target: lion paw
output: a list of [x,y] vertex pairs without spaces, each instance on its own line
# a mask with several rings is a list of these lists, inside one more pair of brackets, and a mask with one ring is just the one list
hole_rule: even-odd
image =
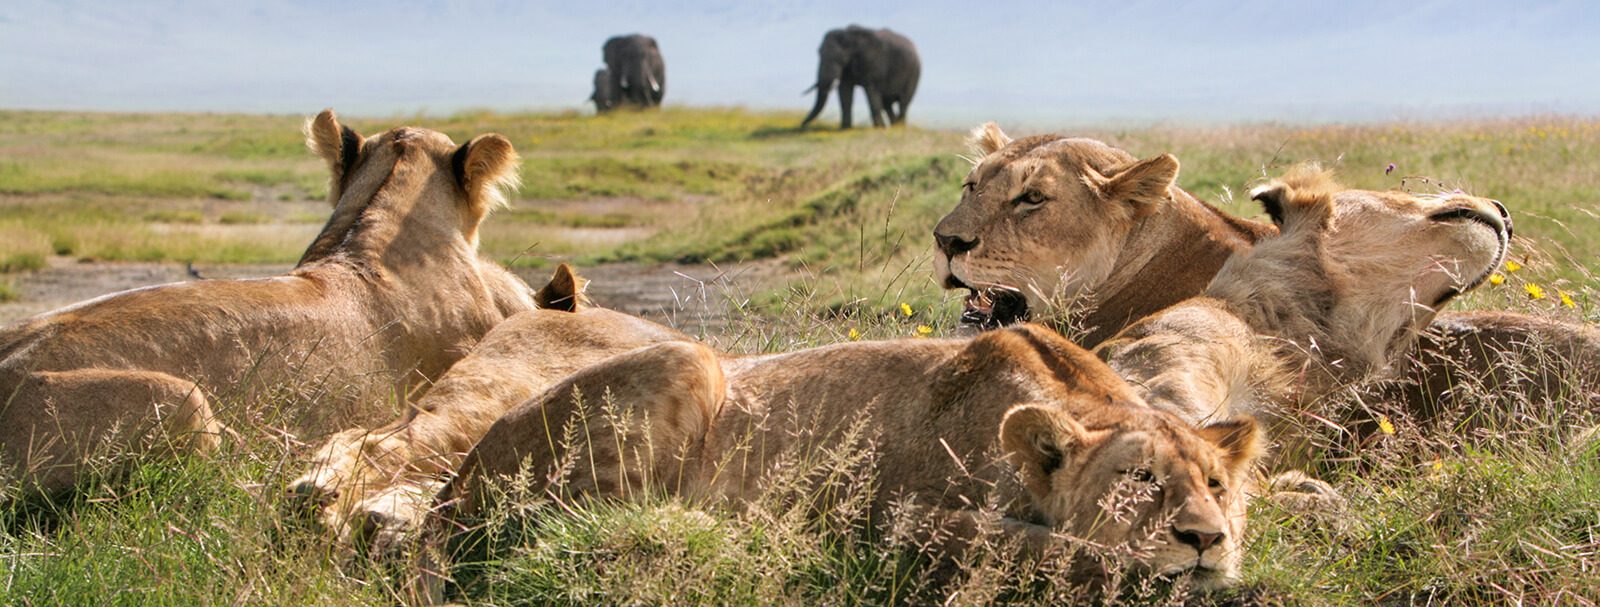
[[1300,471],[1290,471],[1275,475],[1267,481],[1263,497],[1287,511],[1301,513],[1334,513],[1342,511],[1346,504],[1344,497],[1329,483],[1312,477]]
[[421,527],[442,485],[436,481],[422,481],[396,484],[355,505],[344,524],[348,544],[371,556],[385,557],[399,553]]

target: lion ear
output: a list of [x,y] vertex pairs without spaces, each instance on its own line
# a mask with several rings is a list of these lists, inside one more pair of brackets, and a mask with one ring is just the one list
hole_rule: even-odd
[[1201,428],[1197,431],[1200,436],[1225,452],[1225,459],[1229,468],[1238,469],[1252,463],[1263,454],[1262,438],[1258,423],[1251,417],[1244,416],[1211,424]]
[[1051,476],[1064,465],[1066,460],[1085,439],[1086,431],[1071,415],[1055,407],[1026,404],[1013,407],[1003,418],[1000,427],[1000,438],[1002,453],[1020,472],[1025,486],[1036,499],[1045,500],[1051,490]]
[[460,185],[466,193],[469,207],[477,222],[491,210],[506,204],[506,190],[516,188],[519,184],[518,171],[520,160],[508,139],[498,134],[491,133],[478,136],[458,148],[451,156],[452,168]]
[[1171,199],[1170,189],[1175,187],[1179,169],[1179,161],[1169,153],[1139,161],[1116,172],[1097,186],[1101,196],[1107,200],[1127,203],[1132,206],[1136,217],[1145,217],[1159,209],[1160,205]]
[[[1261,204],[1263,209],[1281,231],[1288,229],[1291,224],[1325,226],[1331,215],[1331,197],[1338,189],[1331,172],[1314,163],[1295,166],[1281,178],[1253,188],[1250,193],[1251,199]],[[1315,224],[1306,224],[1308,219]]]
[[990,155],[1003,148],[1011,142],[1012,138],[1002,131],[995,122],[990,121],[983,124],[973,129],[968,139],[968,145],[976,154],[980,158]]
[[358,133],[349,127],[341,125],[332,109],[328,108],[306,122],[304,129],[307,146],[326,162],[331,175],[330,188],[330,203],[337,204],[344,176],[350,170],[357,160],[363,139]]
[[560,263],[556,269],[550,281],[535,294],[536,305],[542,309],[558,310],[570,312],[576,312],[588,304],[587,299],[583,294],[589,281],[579,276],[573,268],[565,263]]
[[1260,204],[1273,223],[1281,228],[1285,220],[1285,204],[1288,199],[1290,192],[1289,186],[1281,181],[1272,182],[1258,186],[1250,191],[1250,198]]

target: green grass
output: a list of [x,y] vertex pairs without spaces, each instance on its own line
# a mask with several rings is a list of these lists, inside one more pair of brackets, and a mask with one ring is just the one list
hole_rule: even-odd
[[22,605],[146,604],[151,605],[249,604],[294,605],[384,604],[383,590],[340,572],[340,555],[332,552],[315,532],[286,523],[273,485],[261,483],[277,473],[277,466],[240,453],[228,453],[217,460],[143,466],[89,490],[69,504],[10,509],[0,517],[6,528],[0,535],[0,558],[5,558],[5,579],[0,585],[0,604]]
[[1443,455],[1431,461],[1349,475],[1341,487],[1352,500],[1344,520],[1298,516],[1261,507],[1253,518],[1255,537],[1247,569],[1251,577],[1291,594],[1339,604],[1371,604],[1389,602],[1452,604],[1552,604],[1600,600],[1600,576],[1591,551],[1600,532],[1600,470],[1594,449],[1533,448],[1519,441],[1496,441],[1495,447]]
[[43,268],[46,259],[52,252],[52,243],[47,235],[20,222],[10,221],[0,221],[0,274]]
[[[774,290],[713,290],[695,303],[730,319],[705,336],[721,349],[742,353],[783,351],[844,341],[950,334],[958,303],[929,280],[930,229],[956,201],[965,165],[961,133],[913,129],[793,132],[797,115],[722,109],[672,109],[607,115],[465,113],[443,118],[350,119],[364,134],[406,123],[441,129],[457,141],[491,130],[509,135],[523,157],[524,190],[483,231],[483,248],[499,260],[541,266],[551,259],[734,262],[768,259],[786,276]],[[1593,421],[1551,416],[1482,431],[1441,431],[1433,438],[1397,419],[1400,431],[1319,470],[1351,500],[1337,516],[1294,514],[1262,502],[1253,509],[1243,597],[1220,599],[1273,604],[1582,604],[1600,602],[1600,455],[1551,438]],[[41,269],[52,254],[87,259],[252,263],[293,261],[326,216],[322,166],[303,149],[299,117],[53,113],[0,111],[0,274]],[[818,524],[776,503],[745,511],[701,509],[659,498],[628,505],[606,501],[494,511],[480,539],[495,550],[477,553],[461,571],[466,602],[482,604],[930,603],[956,592],[969,603],[1069,603],[1085,595],[993,546],[949,587],[934,588],[923,556],[847,517]],[[213,458],[140,466],[124,480],[92,486],[69,506],[0,508],[0,604],[97,604],[115,600],[134,604],[394,604],[383,572],[348,565],[322,534],[283,515],[282,484],[301,470],[270,428],[242,428],[252,439]],[[1504,201],[1516,216],[1518,269],[1454,304],[1461,308],[1506,309],[1569,319],[1600,320],[1600,220],[1599,121],[1552,118],[1468,123],[1301,127],[1279,125],[1079,131],[1146,156],[1172,151],[1183,162],[1180,185],[1237,213],[1256,214],[1238,192],[1294,162],[1320,159],[1354,187],[1465,188]],[[13,277],[0,277],[0,302],[18,296]],[[1178,601],[1154,589],[1124,603]],[[1578,396],[1540,410],[1589,409]],[[856,479],[843,494],[861,496],[870,479]]]
[[[954,203],[959,176],[964,173],[962,133],[914,129],[794,132],[798,115],[727,109],[670,109],[654,112],[622,112],[602,116],[465,112],[446,117],[345,118],[356,130],[369,134],[406,123],[437,129],[460,141],[490,130],[509,136],[523,157],[524,186],[509,213],[489,219],[487,252],[502,260],[533,254],[580,259],[739,260],[778,256],[821,272],[859,272],[892,253],[906,263],[927,252],[927,226]],[[1316,160],[1337,168],[1348,185],[1372,188],[1405,187],[1419,191],[1460,187],[1502,200],[1513,210],[1523,242],[1518,250],[1541,280],[1580,281],[1600,270],[1600,174],[1583,162],[1600,154],[1600,120],[1550,118],[1459,123],[1300,127],[1284,125],[1071,130],[1071,134],[1098,137],[1143,157],[1171,151],[1183,162],[1180,184],[1205,199],[1252,216],[1253,206],[1233,195],[1294,162]],[[303,207],[285,210],[268,202],[320,200],[326,184],[322,166],[304,150],[300,116],[77,113],[2,111],[0,134],[0,220],[18,216],[17,207],[63,205],[86,198],[107,201],[101,209],[129,223],[162,222],[162,211],[187,212],[205,200],[240,201],[231,217],[261,216],[245,223],[308,223]],[[303,243],[235,248],[260,253],[255,262],[292,258]],[[561,228],[630,229],[616,234],[565,234]],[[144,253],[141,258],[185,259],[188,252]],[[688,204],[665,214],[651,205]],[[129,248],[102,247],[103,259]],[[52,229],[71,232],[70,217]]]

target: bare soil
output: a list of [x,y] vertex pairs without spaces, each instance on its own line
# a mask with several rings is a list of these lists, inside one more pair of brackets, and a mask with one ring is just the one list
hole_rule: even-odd
[[[724,266],[705,264],[656,264],[614,263],[579,268],[580,273],[591,280],[587,293],[596,304],[660,322],[696,334],[725,326],[731,303],[759,290],[778,284],[787,275],[780,263],[766,262]],[[79,301],[132,288],[192,280],[262,277],[281,274],[292,269],[289,264],[207,265],[187,266],[181,263],[81,262],[63,256],[50,259],[44,269],[10,276],[19,299],[0,304],[0,325],[7,325],[27,317]],[[550,269],[522,268],[516,272],[535,289],[549,279]]]

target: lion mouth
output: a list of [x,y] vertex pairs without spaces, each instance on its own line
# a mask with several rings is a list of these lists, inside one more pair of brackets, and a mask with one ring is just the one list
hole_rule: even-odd
[[1428,218],[1433,221],[1444,223],[1474,223],[1490,229],[1496,233],[1497,249],[1492,262],[1480,273],[1460,288],[1449,288],[1433,302],[1433,308],[1438,309],[1463,293],[1477,288],[1487,281],[1504,260],[1509,250],[1509,241],[1514,233],[1513,222],[1507,209],[1501,202],[1491,200],[1495,213],[1489,213],[1485,210],[1473,207],[1457,207],[1438,212]]
[[1028,306],[1026,298],[1017,290],[1002,288],[976,289],[968,287],[969,292],[961,318],[963,324],[975,326],[983,330],[995,329],[1028,319]]

